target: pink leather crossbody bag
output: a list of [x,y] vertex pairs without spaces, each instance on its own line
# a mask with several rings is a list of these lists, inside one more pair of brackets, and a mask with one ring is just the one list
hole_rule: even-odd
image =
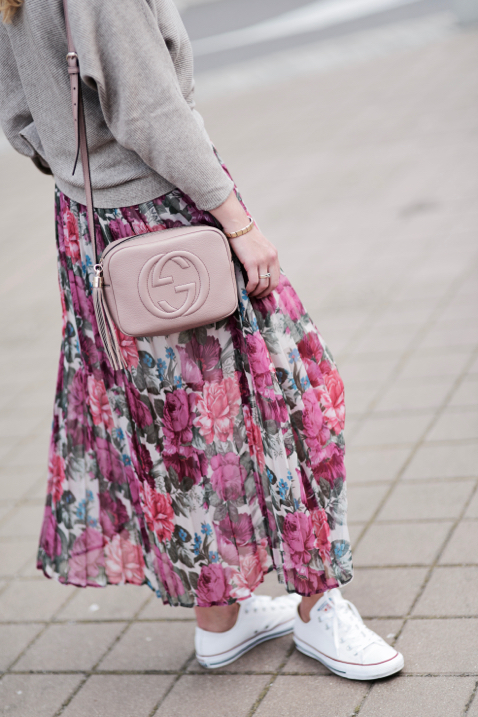
[[67,61],[71,87],[72,106],[76,137],[76,163],[80,154],[84,177],[89,231],[96,265],[93,280],[93,299],[98,328],[109,360],[114,369],[118,370],[125,366],[115,327],[124,334],[135,337],[166,335],[216,322],[234,313],[238,303],[234,267],[228,240],[221,230],[205,225],[188,226],[132,236],[109,244],[98,260],[94,220],[94,208],[78,58],[72,38],[68,17],[67,0],[63,0],[68,42]]

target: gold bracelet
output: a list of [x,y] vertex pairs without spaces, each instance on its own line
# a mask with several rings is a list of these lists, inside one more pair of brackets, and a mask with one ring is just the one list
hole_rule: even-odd
[[234,232],[228,233],[229,232],[224,232],[226,237],[229,239],[233,239],[241,236],[251,231],[254,227],[254,219],[251,218],[249,224],[244,228],[240,230]]

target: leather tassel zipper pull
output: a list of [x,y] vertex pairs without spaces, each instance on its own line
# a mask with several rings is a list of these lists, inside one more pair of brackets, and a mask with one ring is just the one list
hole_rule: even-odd
[[114,370],[120,370],[127,367],[119,345],[114,323],[108,309],[104,295],[104,282],[102,265],[97,263],[94,267],[95,273],[92,280],[93,294],[93,302],[98,328],[108,359]]

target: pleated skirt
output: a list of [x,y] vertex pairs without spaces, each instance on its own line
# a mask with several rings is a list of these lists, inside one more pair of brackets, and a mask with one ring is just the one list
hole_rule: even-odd
[[[85,208],[55,189],[59,281],[63,321],[61,347],[49,459],[47,496],[38,554],[38,569],[62,583],[85,587],[128,583],[149,585],[166,604],[188,606],[226,605],[249,596],[272,569],[288,591],[309,595],[348,583],[352,577],[352,559],[346,520],[347,509],[343,433],[345,413],[343,384],[328,348],[284,273],[276,290],[263,301],[246,295],[243,268],[236,262],[239,305],[234,315],[217,323],[164,337],[134,339],[117,332],[128,370],[114,371],[106,358],[96,324],[91,293],[93,258]],[[212,215],[198,210],[190,198],[177,190],[138,206],[96,210],[96,239],[99,252],[110,242],[136,234],[189,224],[218,224]]]

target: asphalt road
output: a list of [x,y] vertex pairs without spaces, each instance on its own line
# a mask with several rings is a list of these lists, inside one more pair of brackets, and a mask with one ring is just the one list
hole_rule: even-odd
[[[197,72],[218,68],[275,52],[282,49],[287,49],[391,23],[437,13],[452,9],[453,0],[411,0],[405,4],[386,8],[387,0],[380,6],[380,2],[376,3],[377,7],[360,17],[345,18],[326,27],[309,29],[305,26],[304,31],[269,39],[261,39],[256,42],[248,42],[230,49],[208,52],[203,38],[214,38],[218,35],[245,28],[251,28],[259,23],[270,21],[284,14],[316,3],[308,3],[303,0],[214,0],[204,3],[194,4],[183,11],[183,19],[193,42],[197,48],[195,63]],[[330,0],[321,0],[325,4],[330,4]],[[345,0],[336,0],[337,6]]]

